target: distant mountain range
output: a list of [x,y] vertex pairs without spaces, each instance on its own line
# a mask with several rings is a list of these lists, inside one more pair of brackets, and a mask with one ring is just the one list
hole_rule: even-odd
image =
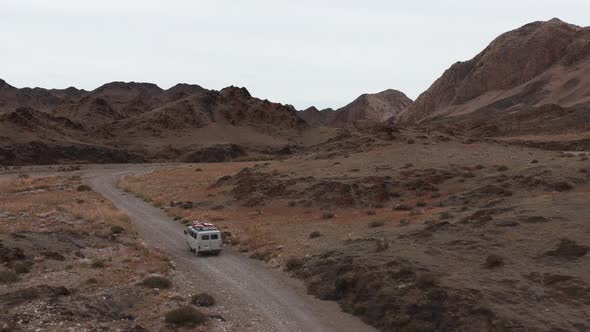
[[252,97],[246,89],[231,86],[219,91],[205,89],[197,85],[181,84],[165,90],[151,83],[111,82],[89,92],[71,87],[66,89],[16,88],[0,79],[0,165],[15,164],[74,162],[138,162],[150,160],[221,161],[259,154],[283,153],[301,142],[304,135],[314,135],[316,127],[349,127],[360,121],[394,123],[399,126],[416,125],[472,136],[489,137],[514,137],[526,135],[555,135],[582,134],[590,137],[590,28],[584,28],[553,19],[545,22],[534,22],[501,35],[471,60],[455,63],[413,102],[402,92],[392,89],[373,94],[364,94],[338,110],[310,108],[297,112],[294,107]]
[[403,110],[412,104],[412,100],[408,98],[405,94],[396,90],[391,89],[373,94],[364,94],[345,106],[337,110],[327,109],[322,110],[312,107],[297,113],[311,125],[342,127],[353,124],[356,121],[365,120],[369,120],[377,122],[382,122],[395,117]]

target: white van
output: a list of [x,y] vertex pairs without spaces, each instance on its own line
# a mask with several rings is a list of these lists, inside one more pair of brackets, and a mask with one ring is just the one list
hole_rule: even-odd
[[222,242],[221,233],[217,227],[209,223],[192,222],[194,223],[183,232],[186,236],[186,242],[190,251],[194,251],[197,255],[200,253],[209,253],[217,255],[222,251]]

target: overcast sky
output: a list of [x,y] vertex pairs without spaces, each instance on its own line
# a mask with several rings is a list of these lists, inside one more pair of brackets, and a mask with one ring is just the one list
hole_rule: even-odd
[[389,88],[401,90],[414,99],[454,62],[470,59],[499,34],[535,20],[547,20],[555,17],[582,26],[590,25],[590,0],[584,0],[426,1],[268,0],[208,0],[161,0],[0,0],[0,78],[17,87],[63,88],[73,86],[91,90],[109,81],[134,81],[153,82],[166,89],[179,82],[194,83],[207,88],[220,89],[229,85],[245,86],[255,96],[294,105],[300,110],[312,105],[339,108],[364,92],[376,92]]

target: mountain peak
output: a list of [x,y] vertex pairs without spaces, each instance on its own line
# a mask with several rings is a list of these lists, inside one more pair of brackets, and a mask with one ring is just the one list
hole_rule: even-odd
[[251,97],[251,95],[248,90],[244,87],[237,87],[232,85],[222,89],[220,92],[223,95],[233,97]]

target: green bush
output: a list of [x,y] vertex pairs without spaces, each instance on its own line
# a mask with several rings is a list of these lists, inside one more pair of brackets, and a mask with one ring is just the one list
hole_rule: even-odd
[[313,232],[309,234],[309,238],[317,238],[321,236],[321,233],[318,231],[313,231]]
[[188,306],[186,306],[170,311],[165,314],[165,321],[166,323],[178,326],[191,326],[203,324],[206,320],[206,316],[201,312],[192,307]]
[[299,269],[303,266],[303,262],[301,259],[297,258],[291,258],[287,260],[286,265],[286,270],[289,271],[293,271]]
[[374,228],[384,226],[384,221],[374,221],[370,222],[368,226],[370,227],[368,228]]
[[398,205],[394,206],[393,210],[400,211],[408,211],[412,210],[412,207],[408,205],[404,204],[396,204]]
[[30,272],[33,265],[33,262],[29,261],[22,261],[24,262],[19,262],[15,264],[14,268],[16,273],[19,274],[26,274]]
[[206,293],[198,293],[200,294],[196,294],[191,297],[191,303],[195,305],[206,307],[211,306],[215,304],[215,299],[210,294]]
[[91,263],[91,267],[94,268],[104,268],[105,266],[105,264],[103,260],[95,260]]
[[77,187],[77,191],[81,192],[90,191],[91,191],[91,188],[87,185],[81,185]]
[[18,276],[16,272],[12,271],[0,271],[0,284],[4,284],[13,283],[17,281],[18,281]]
[[425,272],[420,274],[419,274],[416,280],[416,285],[421,288],[428,288],[436,286],[439,282],[437,277],[434,273]]
[[114,234],[120,234],[124,232],[125,230],[126,229],[121,226],[116,225],[111,227],[111,233]]
[[141,285],[146,287],[153,288],[165,289],[170,288],[172,284],[170,280],[166,278],[159,276],[152,276],[145,278],[141,283]]
[[502,257],[498,255],[494,254],[490,254],[486,259],[485,266],[488,268],[495,268],[504,265],[504,261]]

